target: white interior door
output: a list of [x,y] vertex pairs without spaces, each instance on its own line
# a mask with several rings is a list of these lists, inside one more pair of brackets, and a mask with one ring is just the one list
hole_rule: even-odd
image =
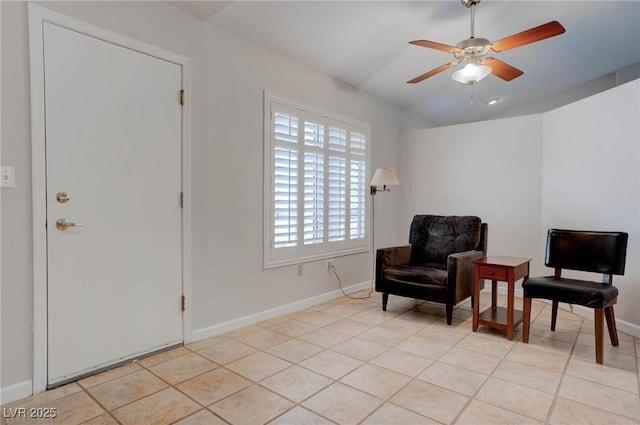
[[[180,196],[181,190],[181,66],[49,23],[44,23],[44,63],[46,144],[48,307],[48,384],[55,384],[131,357],[182,341],[182,241]],[[55,224],[61,218],[77,225],[61,231]]]

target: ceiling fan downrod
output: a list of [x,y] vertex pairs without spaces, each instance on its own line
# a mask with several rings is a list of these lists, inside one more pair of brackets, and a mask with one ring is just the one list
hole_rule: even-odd
[[481,0],[461,0],[462,5],[466,7],[471,9],[470,18],[470,28],[471,32],[470,37],[471,39],[475,38],[475,31],[474,27],[475,27],[474,23],[475,19],[475,6],[480,3]]
[[455,46],[459,51],[453,52],[455,58],[459,60],[465,60],[477,66],[481,65],[486,55],[489,51],[491,44],[490,40],[483,38],[475,38],[475,6],[480,3],[481,0],[461,0],[462,5],[470,9],[470,38],[462,41]]

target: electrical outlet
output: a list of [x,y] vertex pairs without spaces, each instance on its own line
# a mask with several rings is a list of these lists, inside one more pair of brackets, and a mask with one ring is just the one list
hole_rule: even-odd
[[303,266],[303,264],[298,264],[297,267],[297,276],[299,277],[303,276],[304,271]]
[[0,186],[6,188],[15,188],[15,166],[1,166],[1,173]]
[[334,265],[334,261],[332,259],[328,259],[326,263],[326,269],[327,271],[331,271],[333,269]]

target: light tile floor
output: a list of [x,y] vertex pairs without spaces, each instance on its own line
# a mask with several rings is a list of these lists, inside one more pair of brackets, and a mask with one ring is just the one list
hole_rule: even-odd
[[[278,317],[178,348],[4,406],[2,425],[34,424],[141,425],[166,424],[191,425],[244,424],[353,424],[380,425],[444,424],[640,424],[639,374],[640,339],[619,333],[620,347],[613,347],[605,340],[605,365],[595,364],[593,322],[560,310],[556,332],[549,332],[550,305],[534,300],[530,343],[523,345],[519,328],[513,341],[508,341],[504,333],[481,326],[475,334],[471,329],[471,312],[468,301],[455,308],[453,326],[446,326],[443,306],[390,296],[388,312],[382,312],[379,293],[370,298],[354,300],[343,297],[296,313]],[[57,418],[48,420],[8,417],[17,408],[56,408]],[[483,309],[489,302],[484,293],[481,300]]]

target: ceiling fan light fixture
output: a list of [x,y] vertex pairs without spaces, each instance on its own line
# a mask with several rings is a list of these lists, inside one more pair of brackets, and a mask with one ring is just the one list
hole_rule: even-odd
[[487,66],[481,65],[476,65],[469,63],[464,68],[459,70],[452,74],[452,79],[458,82],[469,85],[473,85],[487,76],[492,72],[491,68]]

